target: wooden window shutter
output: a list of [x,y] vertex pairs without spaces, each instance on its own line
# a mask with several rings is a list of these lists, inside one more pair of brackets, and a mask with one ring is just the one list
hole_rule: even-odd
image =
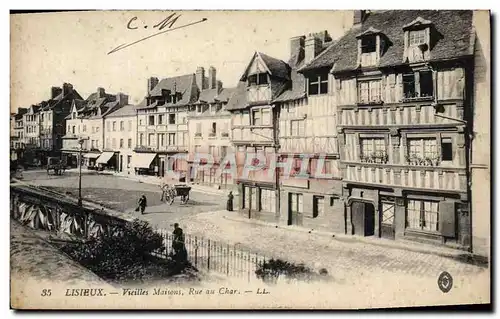
[[455,214],[456,210],[455,207],[456,202],[439,202],[439,225],[440,231],[443,236],[451,238],[455,238],[456,234],[455,223]]

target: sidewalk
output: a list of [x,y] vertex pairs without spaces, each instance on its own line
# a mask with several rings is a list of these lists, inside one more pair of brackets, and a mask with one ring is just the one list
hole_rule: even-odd
[[282,227],[253,220],[249,221],[226,211],[217,211],[195,215],[179,221],[186,234],[202,236],[214,240],[230,244],[265,256],[269,258],[278,258],[295,263],[303,263],[307,266],[317,270],[324,268],[330,273],[334,273],[343,278],[354,278],[360,274],[371,275],[386,273],[399,273],[419,277],[436,277],[443,271],[447,271],[456,275],[464,275],[484,273],[486,268],[464,262],[461,257],[464,253],[460,251],[417,243],[395,242],[390,243],[382,239],[365,239],[343,235],[335,235],[301,229],[297,227]]
[[383,238],[355,236],[341,233],[336,233],[318,230],[310,229],[303,227],[292,225],[285,226],[274,223],[265,222],[260,220],[246,218],[241,215],[223,215],[222,218],[233,221],[258,225],[265,227],[278,228],[289,231],[307,233],[313,233],[320,236],[334,238],[346,242],[360,242],[372,245],[376,245],[389,248],[405,249],[410,251],[428,254],[433,254],[439,256],[454,258],[462,258],[465,256],[471,256],[473,255],[465,251],[441,246],[437,246],[415,242],[408,240],[392,240]]

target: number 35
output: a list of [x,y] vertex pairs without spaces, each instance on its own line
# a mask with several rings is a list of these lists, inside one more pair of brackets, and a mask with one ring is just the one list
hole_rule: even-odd
[[43,289],[41,293],[41,296],[45,297],[46,296],[51,296],[51,289]]

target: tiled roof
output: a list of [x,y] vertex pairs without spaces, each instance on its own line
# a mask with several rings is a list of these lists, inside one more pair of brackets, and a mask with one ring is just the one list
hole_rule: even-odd
[[217,93],[217,89],[209,89],[201,91],[199,95],[198,102],[213,103],[217,101],[223,102],[227,102],[235,91],[237,89],[235,88],[224,88],[218,92]]
[[259,52],[255,52],[254,56],[253,56],[245,70],[244,73],[240,79],[240,81],[246,81],[249,69],[256,57],[260,56],[262,60],[271,73],[273,77],[275,77],[286,80],[290,79],[289,75],[290,69],[287,63],[283,61],[269,56],[263,53]]
[[[180,92],[182,96],[175,104],[171,103],[165,105],[170,106],[184,105],[196,102],[198,95],[198,89],[196,85],[195,76],[194,74],[189,74],[185,75],[166,78],[162,79],[153,89],[150,93],[151,96],[156,97],[162,97],[162,90],[170,90],[171,94],[175,92]],[[145,99],[138,104],[138,108],[150,108],[146,104],[146,99]]]
[[47,111],[52,109],[57,105],[63,100],[70,100],[77,99],[82,100],[82,98],[78,92],[74,89],[72,91],[64,96],[61,93],[53,99],[46,100],[39,103],[42,107],[42,111]]
[[226,110],[230,111],[237,110],[245,109],[248,105],[247,96],[247,91],[246,89],[247,83],[243,81],[240,81],[235,89],[234,93],[229,100],[227,105],[226,106]]
[[388,10],[386,11],[374,11],[368,14],[361,28],[353,28],[307,65],[299,70],[301,72],[326,67],[333,67],[333,72],[352,70],[357,69],[357,41],[356,36],[371,28],[378,30],[388,38],[390,44],[387,50],[380,58],[380,67],[402,64],[404,51],[404,32],[403,27],[419,17],[430,21],[437,32],[433,36],[438,38],[430,52],[431,60],[441,60],[473,55],[471,36],[472,38],[472,11],[468,10]]
[[136,106],[128,104],[118,109],[115,109],[106,115],[106,117],[110,118],[117,117],[122,117],[135,116],[136,114]]
[[289,71],[290,69],[286,62],[283,61],[269,56],[263,53],[259,52],[258,54],[259,54],[263,61],[269,69],[273,76],[284,79],[289,79]]
[[296,69],[293,69],[291,73],[291,86],[280,94],[273,102],[284,102],[303,98],[306,96],[305,87],[305,79],[302,74],[298,73]]

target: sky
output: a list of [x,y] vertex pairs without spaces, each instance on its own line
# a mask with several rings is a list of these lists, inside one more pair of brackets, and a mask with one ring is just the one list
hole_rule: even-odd
[[[105,88],[106,92],[114,94],[121,92],[129,95],[129,103],[139,103],[145,95],[147,78],[153,76],[162,78],[195,72],[198,66],[204,67],[207,75],[209,66],[217,68],[217,76],[223,83],[224,87],[234,87],[256,50],[286,61],[290,56],[289,41],[291,37],[327,30],[334,40],[339,37],[352,26],[352,11],[101,11],[97,12],[72,12],[11,15],[11,111],[15,112],[18,107],[28,107],[50,97],[50,88],[68,82],[85,98],[99,87]],[[176,29],[150,38],[121,50],[107,54],[119,45],[130,43],[159,32],[159,27],[153,27],[175,12],[170,21],[178,17],[171,27]],[[205,17],[206,21],[181,28],[181,26],[199,21]],[[131,29],[127,29],[128,22],[135,17],[130,25]],[[168,25],[160,31],[169,30]]]

